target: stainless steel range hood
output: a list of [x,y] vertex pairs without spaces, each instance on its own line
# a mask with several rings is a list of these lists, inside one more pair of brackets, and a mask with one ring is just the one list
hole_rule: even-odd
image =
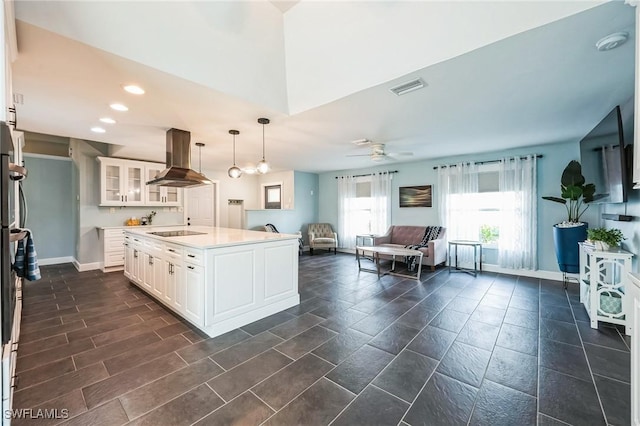
[[202,174],[191,169],[190,156],[190,132],[173,128],[166,132],[166,164],[167,168],[161,172],[153,179],[145,183],[148,185],[152,185],[176,187],[188,187],[212,184],[212,182]]

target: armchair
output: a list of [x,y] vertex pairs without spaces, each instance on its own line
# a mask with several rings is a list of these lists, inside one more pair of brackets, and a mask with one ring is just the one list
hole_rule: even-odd
[[333,247],[335,255],[337,252],[337,246],[338,242],[337,235],[333,230],[330,224],[326,223],[312,223],[308,225],[308,231],[310,254],[312,256],[315,248],[319,248],[331,250]]

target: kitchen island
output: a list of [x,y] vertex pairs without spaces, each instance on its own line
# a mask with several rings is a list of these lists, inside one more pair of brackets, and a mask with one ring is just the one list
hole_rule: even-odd
[[293,235],[225,228],[188,226],[190,227],[165,227],[160,230],[125,229],[125,259],[124,274],[132,282],[161,303],[210,336],[216,336],[296,305],[299,303],[298,284],[298,235]]

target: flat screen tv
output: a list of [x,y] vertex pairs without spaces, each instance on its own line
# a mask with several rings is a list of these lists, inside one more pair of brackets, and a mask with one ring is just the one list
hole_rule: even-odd
[[[594,183],[596,187],[596,195],[601,195],[601,198],[597,198],[596,203],[621,203],[627,201],[628,171],[624,140],[623,123],[620,107],[616,106],[612,111],[589,132],[580,142],[580,159],[583,174],[587,183]],[[633,124],[627,128],[630,132]]]

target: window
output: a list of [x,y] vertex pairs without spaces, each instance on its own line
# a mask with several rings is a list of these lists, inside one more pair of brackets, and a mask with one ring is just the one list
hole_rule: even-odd
[[514,212],[515,207],[514,203],[516,195],[512,192],[484,192],[461,194],[450,194],[450,200],[451,216],[452,220],[465,222],[469,232],[467,235],[472,238],[480,241],[485,248],[497,248],[500,236],[500,228],[504,226],[513,226],[513,224],[503,222],[513,216],[502,214],[505,210]]
[[281,185],[271,185],[267,186],[264,186],[264,209],[281,209]]

